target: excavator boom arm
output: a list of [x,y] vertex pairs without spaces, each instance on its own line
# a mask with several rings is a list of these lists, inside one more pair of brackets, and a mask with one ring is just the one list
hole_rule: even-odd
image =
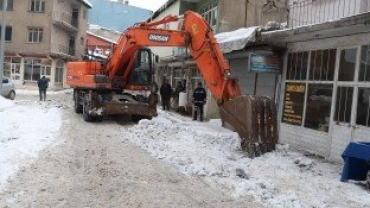
[[[185,13],[182,30],[168,30],[156,29],[155,26],[179,20],[176,16],[170,16],[157,22],[143,23],[130,28],[121,36],[117,46],[116,46],[106,69],[110,79],[114,79],[118,74],[123,74],[123,79],[127,80],[132,68],[130,62],[134,56],[135,52],[142,48],[150,46],[153,47],[185,47],[189,48],[190,53],[194,59],[204,78],[207,85],[215,99],[221,104],[226,101],[241,94],[239,88],[234,79],[229,76],[230,69],[213,35],[211,28],[208,24],[199,14],[190,11]],[[121,70],[125,71],[122,73]]]

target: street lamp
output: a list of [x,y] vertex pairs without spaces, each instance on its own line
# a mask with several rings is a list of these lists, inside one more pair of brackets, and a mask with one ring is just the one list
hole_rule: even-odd
[[2,13],[2,23],[1,28],[0,53],[0,90],[2,89],[3,85],[4,64],[4,60],[5,44],[6,25],[6,13],[8,0],[3,0]]

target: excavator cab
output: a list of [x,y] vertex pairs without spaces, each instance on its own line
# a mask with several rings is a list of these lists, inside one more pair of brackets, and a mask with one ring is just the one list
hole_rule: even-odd
[[128,85],[150,86],[152,85],[153,79],[153,68],[152,57],[152,53],[150,49],[145,48],[145,49],[138,50],[135,55],[135,62],[134,67],[130,74],[128,78]]

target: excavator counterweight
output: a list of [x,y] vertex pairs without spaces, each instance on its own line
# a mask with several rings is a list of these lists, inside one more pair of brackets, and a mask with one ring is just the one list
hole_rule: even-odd
[[101,120],[102,115],[119,114],[131,115],[134,120],[138,120],[142,118],[150,118],[157,115],[156,107],[158,100],[158,88],[152,79],[152,56],[150,50],[145,47],[184,47],[188,48],[202,75],[208,88],[219,106],[221,117],[225,125],[230,125],[239,135],[242,139],[242,148],[252,157],[274,149],[277,139],[274,102],[269,98],[261,96],[242,95],[236,78],[233,77],[229,66],[220,49],[209,24],[197,13],[189,11],[184,14],[181,30],[170,30],[158,29],[157,26],[180,20],[175,16],[169,16],[157,22],[144,22],[129,28],[122,34],[109,59],[101,64],[96,61],[69,62],[67,66],[67,81],[74,89],[75,111],[83,114],[86,121]]

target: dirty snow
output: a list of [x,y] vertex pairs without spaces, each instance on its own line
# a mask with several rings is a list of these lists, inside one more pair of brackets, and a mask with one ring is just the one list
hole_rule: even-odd
[[223,128],[220,121],[216,120],[206,123],[195,122],[172,113],[160,111],[158,117],[151,120],[143,120],[137,125],[127,130],[122,130],[123,138],[146,150],[154,157],[170,163],[188,176],[199,176],[203,181],[224,191],[238,198],[253,196],[255,201],[263,203],[266,207],[285,208],[299,208],[318,207],[322,208],[337,207],[370,207],[370,193],[361,186],[351,183],[340,183],[340,177],[342,166],[328,163],[321,159],[313,157],[307,157],[302,153],[293,150],[286,145],[278,145],[276,151],[251,160],[245,156],[240,147],[240,141],[237,134]]
[[[13,107],[9,108],[0,108],[0,189],[2,189],[8,179],[19,171],[24,169],[34,161],[38,157],[38,152],[45,148],[48,145],[54,142],[57,133],[61,125],[61,113],[59,109],[45,103],[29,102],[23,105],[15,103]],[[4,102],[4,101],[0,96],[0,106],[6,106],[9,101]]]
[[[17,89],[16,92],[19,95],[39,95],[39,91],[36,89]],[[65,89],[56,91],[48,90],[47,91],[47,95],[51,95],[64,94],[68,94],[73,92],[73,89]]]

